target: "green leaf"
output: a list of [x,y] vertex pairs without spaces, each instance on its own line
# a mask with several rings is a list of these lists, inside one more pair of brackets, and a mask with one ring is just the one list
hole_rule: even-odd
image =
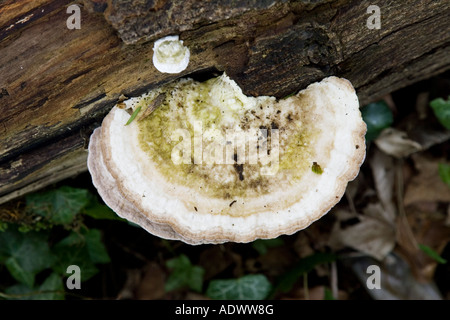
[[4,292],[10,297],[6,297],[10,300],[64,300],[64,288],[62,280],[60,276],[52,272],[48,278],[38,287],[33,287],[31,288],[23,284],[17,284],[7,288]]
[[449,187],[450,185],[450,165],[441,163],[439,165],[439,173],[440,177],[444,183],[446,183]]
[[7,269],[16,280],[31,287],[32,287],[34,283],[35,275],[43,270],[52,266],[55,261],[55,258],[51,252],[48,244],[47,237],[44,233],[35,232],[21,233],[15,228],[9,228],[0,234],[0,255]]
[[57,259],[57,263],[53,266],[53,270],[59,274],[67,277],[67,267],[71,265],[77,265],[81,271],[81,281],[85,281],[89,279],[93,276],[98,273],[98,269],[94,264],[101,263],[105,263],[110,261],[109,257],[101,241],[99,231],[95,229],[91,229],[91,230],[80,233],[73,232],[54,246],[53,251]]
[[102,204],[98,201],[96,197],[92,196],[88,204],[83,210],[83,214],[85,214],[95,219],[112,220],[117,220],[126,221],[126,220],[117,216],[115,212],[106,205]]
[[430,257],[436,261],[441,264],[443,264],[447,263],[447,260],[441,257],[438,253],[428,246],[422,244],[418,244],[420,250],[421,250]]
[[266,254],[269,248],[272,248],[281,246],[285,243],[284,242],[281,238],[276,238],[272,239],[260,239],[256,240],[252,243],[252,247],[261,255],[262,255]]
[[264,300],[272,290],[272,285],[264,275],[260,274],[253,275],[247,275],[237,279],[217,280],[212,280],[207,288],[206,295],[212,299],[221,300]]
[[430,105],[435,115],[438,120],[446,129],[450,129],[450,95],[446,101],[444,99],[440,98],[435,99],[430,102]]
[[22,265],[19,263],[15,257],[10,257],[5,261],[5,265],[8,270],[13,277],[18,281],[30,287],[32,287],[34,283],[35,274],[24,269]]
[[332,291],[328,288],[326,287],[324,290],[324,300],[335,300],[335,296],[334,298]]
[[172,270],[166,282],[165,287],[166,292],[182,288],[187,287],[197,292],[202,292],[204,269],[201,267],[192,265],[188,257],[184,255],[179,255],[181,256],[168,260],[165,265]]
[[316,173],[314,174],[319,174],[319,175],[323,173],[323,170],[317,162],[313,162],[313,164],[311,168],[312,172]]
[[141,106],[137,107],[136,109],[130,117],[126,124],[124,125],[129,125],[136,117],[139,112],[140,112],[141,108]]
[[368,104],[361,109],[362,116],[367,126],[366,139],[367,141],[371,141],[376,139],[383,129],[391,126],[393,122],[393,116],[392,112],[385,101],[379,101],[377,102]]
[[42,284],[39,288],[40,294],[33,297],[36,300],[64,300],[64,285],[61,276],[53,272]]
[[5,221],[0,221],[0,232],[1,232],[5,231],[8,227],[8,223],[4,222]]
[[284,292],[291,291],[292,287],[303,274],[308,273],[313,270],[316,266],[324,263],[328,263],[336,260],[336,256],[334,254],[326,253],[316,253],[302,259],[289,271],[283,275],[279,278],[275,289]]
[[86,244],[88,253],[91,261],[96,264],[104,264],[110,262],[110,258],[104,245],[101,238],[101,232],[96,229],[90,229],[85,235]]
[[32,299],[31,297],[34,290],[27,286],[27,285],[20,283],[19,283],[5,289],[6,296],[5,294],[4,297],[5,298],[9,300],[28,300]]
[[63,186],[63,187],[45,192],[32,194],[26,196],[26,204],[27,210],[33,214],[36,214],[45,217],[55,224],[70,224],[78,213],[89,203],[89,190],[74,188],[67,186]]
[[293,92],[287,95],[280,99],[283,100],[284,100],[295,95],[296,93],[297,92]]

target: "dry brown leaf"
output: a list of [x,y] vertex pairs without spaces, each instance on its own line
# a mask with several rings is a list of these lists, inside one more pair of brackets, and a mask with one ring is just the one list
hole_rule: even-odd
[[124,300],[134,299],[135,297],[135,290],[139,283],[141,279],[141,271],[137,269],[129,269],[131,270],[126,270],[126,279],[124,284],[117,297],[117,299]]
[[412,156],[415,166],[418,171],[418,174],[412,177],[407,184],[404,199],[404,205],[407,206],[417,202],[450,202],[450,189],[442,180],[439,175],[438,167],[440,162],[444,162],[442,159],[432,158],[428,158],[420,154]]
[[227,246],[219,245],[217,246],[211,246],[203,251],[200,255],[199,261],[199,265],[205,269],[204,279],[208,280],[212,278],[227,268],[232,264],[236,262],[234,258],[226,248],[230,248]]
[[389,224],[381,220],[370,217],[363,216],[359,216],[360,222],[354,225],[339,230],[339,238],[342,243],[347,246],[373,257],[378,260],[382,260],[387,254],[391,252],[395,245],[396,236],[395,231]]
[[293,245],[293,247],[295,251],[300,258],[303,258],[313,254],[315,252],[311,245],[310,241],[307,236],[305,232],[299,232],[296,237],[296,239]]
[[142,277],[135,291],[135,299],[142,300],[151,300],[160,299],[164,296],[165,292],[165,287],[164,289],[166,275],[163,269],[157,263],[151,262],[142,270]]
[[288,271],[297,260],[297,259],[288,246],[281,246],[274,248],[269,248],[267,252],[263,255],[261,255],[256,258],[251,258],[247,259],[245,265],[249,273],[263,273],[267,275],[277,277],[283,274]]
[[[386,220],[381,204],[376,205],[370,205],[364,211],[364,215],[358,214],[356,215],[348,211],[342,210],[336,211],[337,220],[333,227],[329,241],[329,246],[335,251],[339,250],[345,247],[349,247],[375,258],[381,260],[389,253],[393,250],[396,241],[395,226],[391,220]],[[349,226],[345,226],[345,222],[355,220],[356,217],[359,221]]]
[[438,213],[431,214],[420,210],[414,206],[408,206],[406,216],[399,217],[398,224],[398,250],[408,262],[415,277],[420,281],[425,282],[429,282],[433,277],[437,262],[419,249],[418,244],[422,244],[431,248],[440,255],[450,240],[450,227],[445,225],[445,215]]
[[395,168],[395,164],[393,158],[376,149],[369,160],[378,197],[384,210],[384,216],[386,217],[386,221],[394,221],[397,215],[397,211],[394,200]]
[[435,122],[427,121],[421,121],[417,118],[413,118],[407,123],[408,127],[406,129],[409,138],[414,141],[418,142],[422,147],[422,151],[426,150],[435,145],[443,143],[450,139],[450,131],[441,126],[436,126]]
[[362,211],[366,217],[370,217],[384,222],[391,226],[391,228],[395,228],[396,222],[396,216],[393,215],[386,211],[383,207],[381,203],[369,203]]
[[378,138],[374,141],[378,148],[387,154],[393,156],[397,158],[401,158],[406,157],[415,152],[422,150],[422,146],[418,143],[408,138],[407,133],[393,128],[387,128],[382,131]]
[[425,119],[427,116],[430,110],[429,105],[429,92],[427,91],[423,91],[425,92],[420,92],[417,96],[416,100],[415,109],[417,113],[419,119]]

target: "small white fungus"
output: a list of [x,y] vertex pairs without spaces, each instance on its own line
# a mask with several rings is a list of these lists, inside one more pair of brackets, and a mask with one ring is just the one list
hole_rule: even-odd
[[161,72],[168,73],[178,73],[182,71],[187,67],[189,63],[190,53],[189,49],[183,45],[183,41],[179,40],[179,36],[177,35],[175,36],[168,36],[158,40],[154,43],[153,52],[154,50],[153,59],[153,63],[156,69]]

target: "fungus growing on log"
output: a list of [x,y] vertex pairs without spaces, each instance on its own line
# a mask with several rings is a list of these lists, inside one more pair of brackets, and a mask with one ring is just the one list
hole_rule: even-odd
[[[328,212],[341,198],[349,181],[355,178],[365,157],[365,138],[366,126],[360,114],[358,99],[350,82],[336,77],[328,77],[287,98],[278,100],[274,96],[247,97],[236,83],[225,75],[200,83],[191,79],[180,79],[125,102],[127,108],[114,107],[90,138],[88,165],[95,186],[103,199],[118,215],[138,224],[151,233],[163,238],[180,240],[192,244],[234,242],[249,242],[259,238],[274,238],[283,234],[290,234],[305,228]],[[144,117],[140,117],[148,108],[152,109]],[[135,118],[129,122],[132,113]]]
[[161,72],[166,73],[178,73],[186,69],[189,63],[190,56],[190,52],[188,48],[183,45],[183,41],[179,40],[179,36],[168,36],[155,41],[153,49],[153,63],[156,69]]

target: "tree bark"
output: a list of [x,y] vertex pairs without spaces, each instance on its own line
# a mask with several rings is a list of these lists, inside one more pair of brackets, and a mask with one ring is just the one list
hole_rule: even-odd
[[[424,0],[399,1],[379,0],[381,29],[369,29],[366,24],[372,13],[366,11],[373,1],[339,0],[268,1],[132,0],[89,0],[74,2],[63,0],[8,0],[0,3],[0,204],[86,170],[87,143],[91,132],[122,96],[132,97],[180,77],[225,72],[238,83],[247,95],[269,95],[283,97],[327,76],[334,75],[349,79],[356,89],[362,106],[395,90],[446,71],[450,68],[450,8],[446,1]],[[157,72],[152,63],[152,44],[157,38],[177,33],[191,51],[190,64],[186,70],[176,75]],[[65,23],[72,14],[65,11],[71,3],[81,7],[81,29],[69,29]]]

